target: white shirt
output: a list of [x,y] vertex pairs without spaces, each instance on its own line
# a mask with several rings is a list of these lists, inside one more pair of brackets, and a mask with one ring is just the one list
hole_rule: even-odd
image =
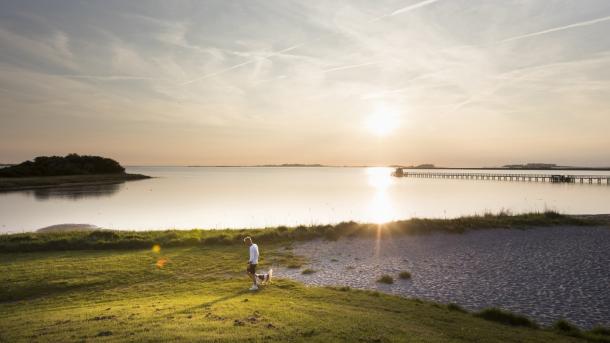
[[259,252],[257,244],[254,244],[254,243],[250,246],[249,250],[250,260],[249,258],[249,263],[254,264],[258,264]]

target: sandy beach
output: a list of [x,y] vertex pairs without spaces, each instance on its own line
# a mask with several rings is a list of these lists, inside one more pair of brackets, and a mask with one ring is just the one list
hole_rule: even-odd
[[[564,318],[584,328],[610,324],[610,227],[576,227],[564,226],[521,230],[492,229],[455,234],[440,233],[415,236],[403,236],[379,240],[368,238],[343,238],[336,241],[320,240],[298,243],[293,248],[294,252],[307,258],[310,262],[299,269],[278,269],[276,275],[301,281],[310,285],[339,285],[362,289],[371,289],[403,296],[457,304],[469,310],[476,310],[487,307],[497,307],[526,315],[544,325]],[[376,281],[383,273],[394,277],[394,284],[384,284]],[[400,279],[398,274],[405,270],[412,274],[411,279]],[[301,273],[306,268],[314,269],[315,273],[306,275]]]

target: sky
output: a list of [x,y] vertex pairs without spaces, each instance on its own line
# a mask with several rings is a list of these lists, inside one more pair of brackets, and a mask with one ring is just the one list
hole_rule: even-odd
[[493,166],[516,163],[537,162],[590,166],[610,166],[610,0],[382,0],[154,1],[58,1],[0,0],[0,162],[15,163],[41,155],[92,154],[114,158],[126,165],[239,165],[289,163],[317,163],[337,165],[375,165],[432,163],[443,166]]

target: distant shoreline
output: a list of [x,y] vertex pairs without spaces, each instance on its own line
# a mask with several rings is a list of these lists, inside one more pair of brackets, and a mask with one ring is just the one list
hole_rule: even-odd
[[199,168],[400,168],[410,170],[505,170],[509,171],[520,170],[533,170],[556,171],[610,171],[610,167],[568,167],[546,168],[517,168],[495,167],[440,167],[428,168],[406,167],[395,165],[386,166],[364,165],[353,166],[337,165],[328,165],[314,164],[310,165],[288,164],[283,165],[198,165],[176,166],[126,166],[129,167],[176,167]]
[[510,171],[519,170],[533,170],[556,171],[584,171],[582,170],[591,171],[610,171],[610,167],[569,167],[547,168],[514,168],[492,167],[479,167],[481,168],[473,167],[466,167],[462,168],[458,167],[443,167],[427,168],[405,167],[392,167],[395,168],[399,168],[411,170],[512,170]]
[[[383,227],[384,237],[404,235],[417,235],[441,232],[458,234],[473,230],[494,229],[521,229],[550,226],[602,226],[610,228],[610,214],[592,215],[565,215],[551,211],[516,214],[501,213],[493,214],[464,216],[450,219],[430,218],[414,218],[388,222],[383,224],[350,222],[330,224],[267,227],[263,228],[201,229],[176,229],[160,228],[156,230],[132,230],[128,229],[110,230],[91,230],[87,224],[61,224],[47,227],[41,232],[25,231],[0,234],[0,251],[12,252],[37,251],[43,250],[142,249],[157,244],[168,246],[231,245],[242,243],[243,235],[253,236],[257,241],[267,243],[282,243],[309,240],[318,238],[335,239],[342,237],[370,237],[375,235],[379,227]],[[23,236],[32,237],[36,236],[41,239],[23,239],[13,238]],[[96,232],[107,239],[99,240],[96,233],[91,236],[91,232]],[[65,241],[66,235],[70,236],[69,242]]]
[[123,173],[121,174],[103,174],[81,175],[50,176],[34,177],[0,177],[0,192],[4,192],[50,188],[54,187],[81,186],[100,185],[121,183],[127,181],[141,180],[151,178],[150,176],[139,174],[133,174]]

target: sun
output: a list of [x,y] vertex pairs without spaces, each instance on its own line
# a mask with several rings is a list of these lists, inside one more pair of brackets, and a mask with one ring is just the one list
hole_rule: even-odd
[[368,131],[378,136],[386,136],[390,134],[399,127],[400,123],[399,119],[399,112],[395,109],[389,107],[385,105],[378,105],[374,111],[370,113],[366,119],[365,125]]

